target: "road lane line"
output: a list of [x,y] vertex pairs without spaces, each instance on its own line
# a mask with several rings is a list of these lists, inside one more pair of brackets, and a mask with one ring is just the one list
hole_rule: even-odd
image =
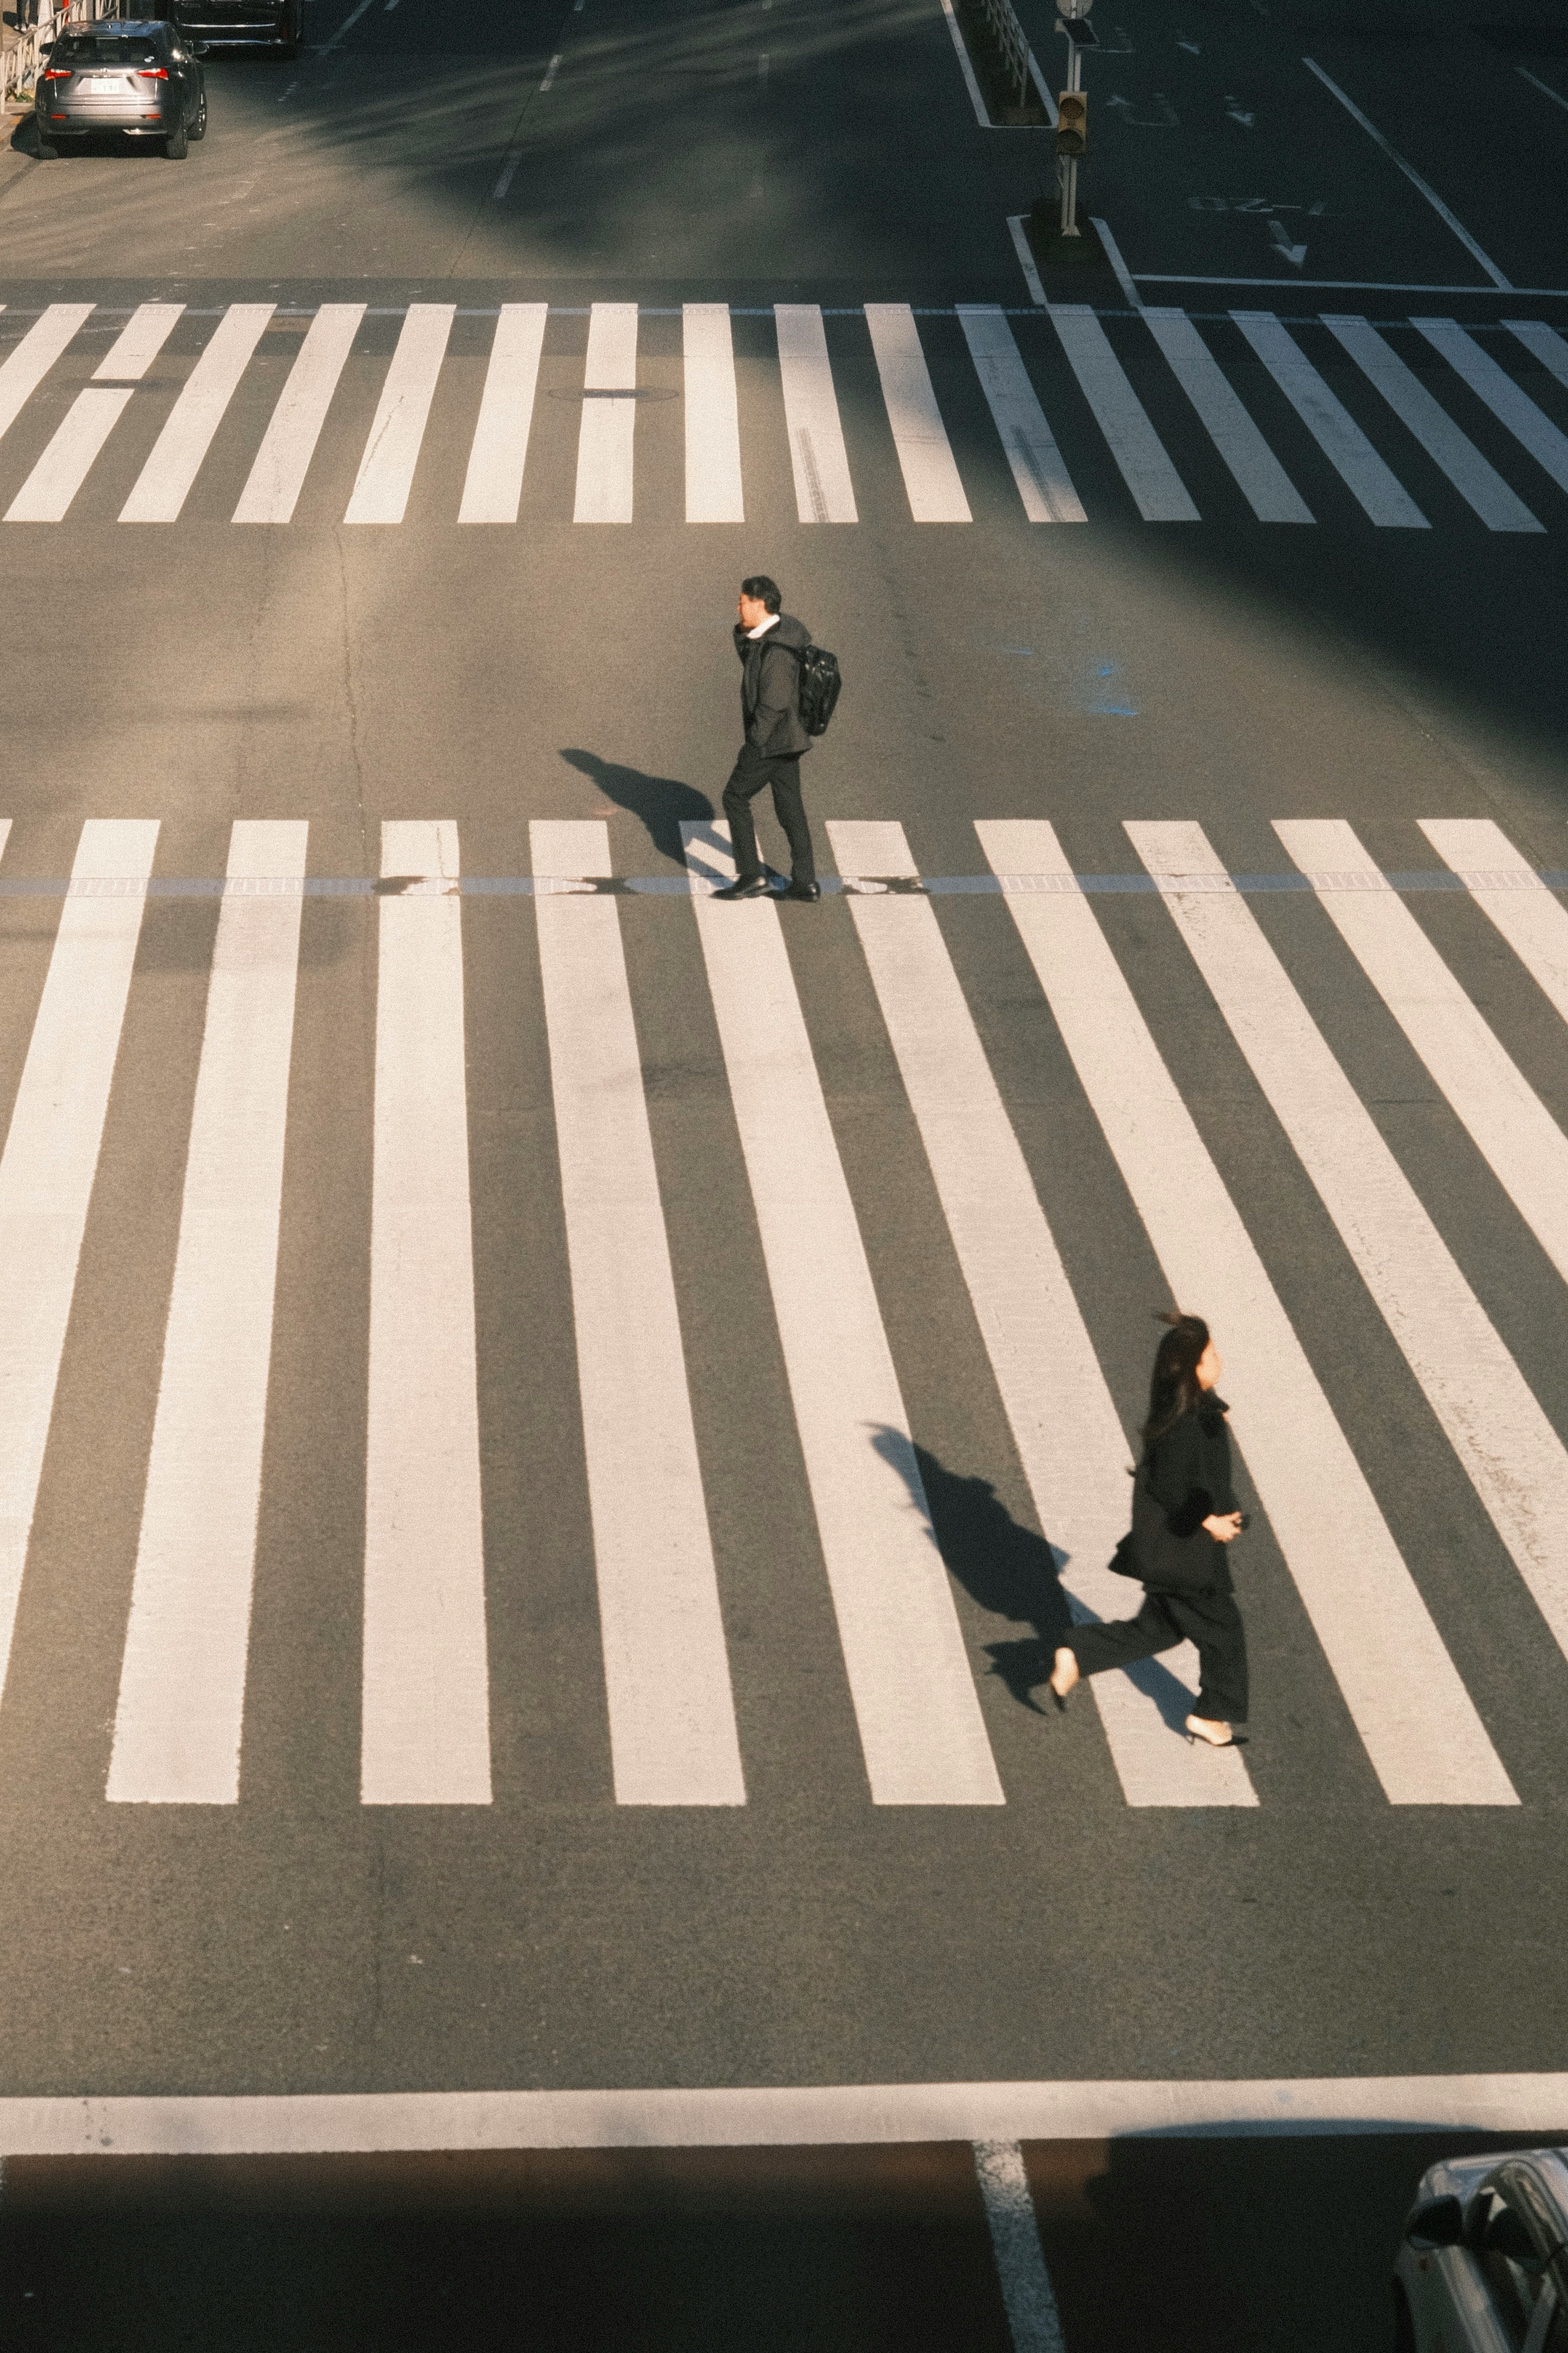
[[854,522],[858,519],[840,417],[834,387],[822,311],[818,305],[774,305],[774,315],[783,395],[800,522]]
[[[547,893],[535,902],[564,1215],[616,1800],[631,1806],[742,1805],[746,1801],[722,1618],[689,1398],[689,1381],[616,902],[613,898]],[[612,871],[605,823],[535,820],[530,828],[533,871],[542,877],[603,876]]]
[[[774,905],[762,901],[721,905],[700,891],[694,907],[871,1795],[878,1805],[1001,1805],[1004,1800],[944,1566],[936,1546],[892,1359]],[[682,826],[693,881],[733,879],[728,834],[717,827]]]
[[1068,362],[1141,515],[1148,522],[1196,522],[1200,517],[1090,306],[1050,304],[1047,310]]
[[[1101,216],[1091,216],[1091,225],[1098,233],[1104,251],[1130,308],[1141,312],[1144,306],[1135,280],[1128,267],[1107,221]],[[1053,126],[1056,122],[1058,109],[1052,100],[1051,112]]]
[[64,517],[121,414],[133,396],[132,386],[114,390],[88,387],[79,394],[5,512],[5,522],[60,522]]
[[1510,320],[1501,322],[1560,383],[1568,387],[1568,341],[1542,322]]
[[456,309],[455,304],[410,304],[391,361],[344,520],[346,525],[402,523]]
[[548,92],[552,87],[562,62],[562,56],[556,53],[549,61],[546,71],[539,87],[541,94]]
[[1426,180],[1414,169],[1346,94],[1311,58],[1303,58],[1302,63],[1338,100],[1387,157],[1421,193],[1498,288],[1510,291],[1510,283]]
[[944,16],[977,121],[984,129],[993,127],[951,0],[941,0]]
[[1481,349],[1468,332],[1452,320],[1415,318],[1410,322],[1445,358],[1475,394],[1516,438],[1562,490],[1568,491],[1568,439],[1496,360]]
[[492,191],[492,200],[499,201],[505,197],[524,153],[524,147],[520,143],[508,151],[503,159],[502,170]]
[[1015,2353],[1065,2353],[1065,2343],[1055,2295],[1045,2260],[1020,2144],[1015,2140],[973,2142],[973,2152]]
[[[221,898],[191,1127],[176,1256],[106,1795],[113,1802],[236,1804],[274,1313],[274,1297],[302,894],[227,892]],[[233,826],[227,879],[299,881],[305,873],[308,827],[303,821],[238,821]]]
[[1493,531],[1539,533],[1545,529],[1416,376],[1365,317],[1323,313],[1322,322],[1384,398],[1398,417],[1487,526]]
[[1222,459],[1259,522],[1310,525],[1315,520],[1194,324],[1181,310],[1150,306],[1142,309],[1152,334],[1198,415]]
[[1047,300],[1042,281],[1028,241],[1025,216],[1009,216],[1007,225],[1032,302],[1045,308]]
[[1233,311],[1230,315],[1373,525],[1394,528],[1429,528],[1427,521],[1323,378],[1273,312]]
[[497,322],[458,515],[459,523],[517,523],[525,463],[548,311],[547,303],[502,304]]
[[1517,72],[1539,91],[1564,111],[1568,111],[1568,98],[1559,92],[1525,68],[1521,66],[1516,68]]
[[308,329],[279,398],[232,519],[237,523],[288,523],[291,519],[332,399],[365,310],[363,303],[321,305]]
[[[1450,869],[1460,875],[1474,900],[1508,943],[1564,1021],[1568,1021],[1568,911],[1548,889],[1536,871],[1492,820],[1423,819],[1419,828]],[[1500,881],[1504,874],[1519,877],[1512,888]]]
[[743,522],[744,515],[736,380],[730,312],[726,303],[689,303],[682,306],[686,484],[686,519],[689,523]]
[[5,432],[93,311],[93,304],[50,304],[0,364],[0,435]]
[[[1105,1566],[1129,1524],[1131,1449],[929,900],[901,895],[856,895],[849,902],[854,921],[1037,1515],[1079,1617],[1126,1617],[1137,1604],[1137,1589]],[[1136,1806],[1254,1805],[1257,1801],[1239,1750],[1187,1746],[1180,1730],[1197,1696],[1196,1651],[1188,1644],[1133,1675],[1107,1673],[1089,1684],[1127,1803]],[[841,876],[915,874],[900,825],[829,821],[827,828]]]
[[[66,897],[0,1163],[0,1261],[5,1297],[0,1322],[0,1693],[4,1690],[24,1568],[83,1238],[145,902],[141,891],[109,897]],[[88,820],[81,828],[72,882],[145,881],[151,871],[159,828],[156,820]]]
[[1028,519],[1038,522],[1087,521],[1086,514],[1002,310],[997,305],[959,305],[957,314]]
[[1110,2140],[1135,2136],[1280,2138],[1334,2131],[1444,2130],[1534,2140],[1560,2137],[1568,2111],[1568,2073],[1546,2072],[1366,2077],[1122,2079],[873,2084],[221,2094],[13,2094],[0,2097],[0,2156],[100,2158],[136,2155],[203,2157],[566,2148],[901,2146],[984,2140]]
[[1073,1063],[1176,1301],[1213,1318],[1224,1352],[1237,1439],[1318,1640],[1384,1791],[1393,1804],[1512,1804],[1518,1801],[1269,1278],[1145,1023],[1129,986],[1048,822],[981,822],[976,828],[989,863],[998,875],[1062,877],[1060,889],[1009,891],[1006,902]]
[[362,1799],[368,1804],[483,1804],[490,1802],[488,1672],[468,1125],[458,842],[455,823],[383,822],[381,873],[410,886],[381,897],[374,1098],[367,1437]]
[[266,303],[230,305],[185,383],[119,516],[121,522],[164,522],[176,521],[200,467],[276,306]]
[[185,304],[148,303],[140,304],[94,372],[93,380],[122,382],[142,379],[184,311]]
[[931,383],[910,305],[867,303],[865,311],[884,400],[913,518],[918,522],[968,522],[972,518]]
[[348,16],[321,46],[318,52],[318,56],[325,56],[332,50],[347,33],[363,16],[374,4],[374,0],[358,0],[358,4]]
[[1132,823],[1126,829],[1150,872],[1173,878],[1164,902],[1379,1310],[1559,1645],[1568,1655],[1568,1454],[1387,1145],[1340,1066],[1245,901],[1231,886],[1199,826]]
[[615,397],[616,394],[636,395],[638,313],[637,304],[597,302],[591,309],[584,375],[584,396],[580,431],[574,520],[577,523],[626,524],[634,520],[634,441],[637,407],[635,396]]
[[[1568,1280],[1568,1137],[1564,1135],[1406,906],[1374,867],[1348,822],[1280,820],[1273,827],[1289,854],[1319,891],[1321,904],[1515,1207],[1564,1280]],[[1352,875],[1363,886],[1345,889]]]

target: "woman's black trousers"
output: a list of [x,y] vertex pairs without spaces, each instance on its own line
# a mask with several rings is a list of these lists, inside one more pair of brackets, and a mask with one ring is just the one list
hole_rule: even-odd
[[1192,1641],[1200,1653],[1201,1687],[1192,1713],[1207,1721],[1239,1723],[1247,1721],[1248,1695],[1245,1630],[1233,1593],[1214,1588],[1184,1591],[1146,1591],[1142,1607],[1135,1619],[1072,1628],[1067,1639],[1084,1677],[1127,1665]]

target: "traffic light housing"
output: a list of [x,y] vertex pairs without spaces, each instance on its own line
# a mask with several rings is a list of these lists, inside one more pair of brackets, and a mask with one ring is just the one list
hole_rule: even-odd
[[1068,161],[1079,161],[1085,155],[1087,141],[1087,95],[1081,90],[1060,92],[1058,98],[1058,118],[1056,135],[1056,151],[1058,156]]

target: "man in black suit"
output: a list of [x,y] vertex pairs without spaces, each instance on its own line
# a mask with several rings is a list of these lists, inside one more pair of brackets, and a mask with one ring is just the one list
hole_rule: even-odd
[[737,881],[714,895],[729,902],[765,896],[769,888],[758,849],[751,802],[765,785],[771,786],[775,813],[792,850],[792,880],[784,896],[811,903],[819,900],[810,831],[801,796],[799,761],[810,744],[799,711],[800,663],[795,651],[810,645],[810,633],[800,621],[781,612],[781,591],[770,577],[756,575],[742,583],[733,639],[742,666],[742,699],[745,740],[722,796],[735,857]]

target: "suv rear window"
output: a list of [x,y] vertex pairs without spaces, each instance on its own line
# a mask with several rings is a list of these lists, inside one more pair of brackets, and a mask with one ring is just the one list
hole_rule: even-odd
[[51,63],[75,68],[88,66],[133,69],[137,64],[158,62],[162,46],[155,36],[141,33],[132,38],[121,37],[78,37],[57,41],[51,54]]

